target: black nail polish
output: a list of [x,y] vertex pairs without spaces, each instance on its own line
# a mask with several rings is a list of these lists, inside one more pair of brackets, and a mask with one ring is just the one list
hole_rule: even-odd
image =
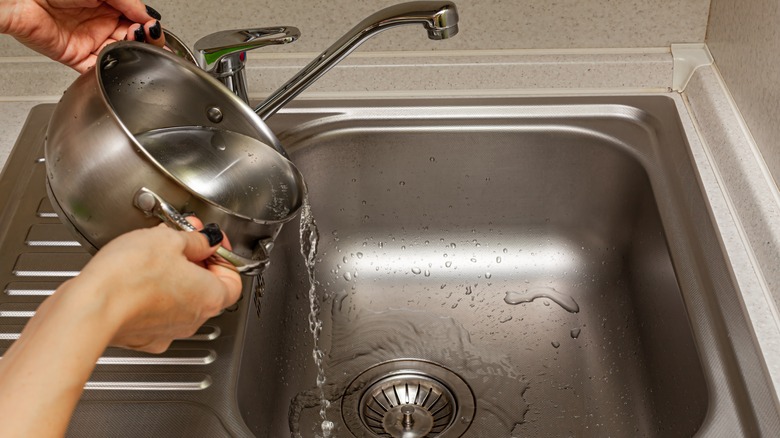
[[145,42],[146,36],[143,27],[140,27],[134,31],[134,40],[138,42]]
[[159,20],[161,19],[161,14],[153,8],[149,6],[146,6],[146,11],[149,16],[154,19]]
[[211,247],[215,246],[222,242],[223,238],[223,235],[218,225],[214,223],[206,224],[203,229],[198,231],[206,236]]
[[159,21],[156,21],[154,25],[150,27],[149,28],[149,33],[150,37],[154,40],[156,40],[160,38],[162,34],[162,30],[161,25]]

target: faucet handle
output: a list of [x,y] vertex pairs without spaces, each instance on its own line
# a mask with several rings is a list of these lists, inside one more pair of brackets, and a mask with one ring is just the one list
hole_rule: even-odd
[[234,61],[238,60],[243,65],[243,57],[241,53],[254,49],[270,45],[285,44],[296,41],[300,36],[299,29],[289,26],[272,27],[221,31],[208,35],[198,40],[194,46],[196,59],[201,68],[211,73],[220,68],[232,69],[224,61],[231,59]]
[[289,26],[231,30],[213,33],[202,38],[196,42],[194,46],[197,63],[201,68],[212,75],[245,102],[249,102],[244,68],[246,51],[270,45],[285,44],[296,41],[300,36],[300,32],[297,28]]

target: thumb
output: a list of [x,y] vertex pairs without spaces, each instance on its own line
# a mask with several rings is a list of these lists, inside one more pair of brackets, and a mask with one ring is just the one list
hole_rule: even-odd
[[208,258],[213,255],[224,238],[224,235],[217,224],[211,223],[206,225],[199,232],[188,232],[182,233],[185,240],[185,246],[182,252],[188,260],[195,262],[200,262]]

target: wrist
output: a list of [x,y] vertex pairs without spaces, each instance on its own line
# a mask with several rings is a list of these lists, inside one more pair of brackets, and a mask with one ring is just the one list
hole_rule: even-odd
[[[107,344],[119,329],[124,319],[123,311],[127,310],[126,306],[121,306],[111,300],[108,293],[109,287],[108,282],[101,281],[99,277],[93,276],[87,277],[78,276],[62,284],[53,297],[57,296],[56,311],[68,315],[77,322],[77,326],[94,331],[100,335],[95,339],[96,343]],[[105,345],[100,350],[101,354]]]

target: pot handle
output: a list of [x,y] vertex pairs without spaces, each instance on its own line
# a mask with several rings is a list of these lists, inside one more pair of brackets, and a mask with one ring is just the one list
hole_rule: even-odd
[[[134,205],[142,211],[148,216],[154,216],[158,218],[167,225],[172,228],[184,231],[198,231],[175,208],[149,189],[142,187],[136,193],[134,197]],[[239,255],[221,246],[217,249],[216,254],[223,258],[234,266],[239,273],[250,276],[260,275],[268,264],[269,260],[268,254],[263,245],[258,245],[261,248],[259,260],[249,259]]]

